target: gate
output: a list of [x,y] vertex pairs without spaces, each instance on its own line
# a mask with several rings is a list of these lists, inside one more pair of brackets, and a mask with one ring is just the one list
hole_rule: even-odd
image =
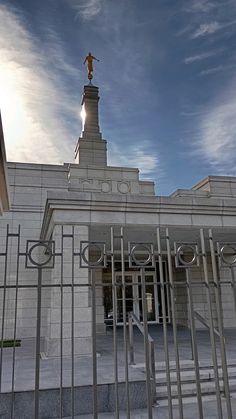
[[[130,228],[106,227],[107,234],[103,242],[81,238],[76,226],[62,226],[50,240],[31,240],[25,237],[19,226],[15,233],[8,228],[0,250],[1,333],[0,356],[0,417],[6,419],[73,418],[87,414],[97,419],[103,411],[115,416],[130,418],[138,408],[149,418],[162,417],[176,418],[207,417],[209,396],[213,415],[221,419],[235,417],[232,408],[232,396],[236,390],[234,376],[236,369],[235,342],[236,284],[235,280],[236,242],[232,241],[233,231],[199,230],[153,228],[150,241],[143,240],[137,241]],[[128,304],[130,283],[127,279],[131,273],[136,272],[137,284],[132,278],[132,286],[138,286],[140,303],[138,309],[139,317],[133,310],[134,304]],[[104,301],[110,289],[110,318],[104,321]],[[157,324],[149,324],[157,308],[161,321]],[[195,404],[194,411],[188,414],[190,396]]]

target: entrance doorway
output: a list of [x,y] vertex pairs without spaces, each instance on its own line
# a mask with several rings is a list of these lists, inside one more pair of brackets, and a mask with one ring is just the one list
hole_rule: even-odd
[[[141,323],[143,320],[143,311],[141,277],[139,272],[125,273],[125,281],[126,313],[132,311]],[[154,272],[145,273],[146,293],[147,308],[148,322],[155,323],[159,322],[159,312],[158,305],[159,307],[158,298],[157,287],[155,283],[155,276]],[[123,318],[122,287],[117,286],[116,290],[117,304],[117,324],[123,324]],[[115,275],[116,283],[122,283],[122,276],[120,272],[117,272]]]
[[[125,295],[126,313],[133,312],[141,323],[143,320],[143,313],[142,292],[141,277],[140,272],[134,272],[125,272]],[[155,272],[145,272],[145,283],[146,285],[145,290],[147,305],[147,315],[149,323],[163,323],[163,317],[161,299],[161,293],[160,282],[157,280]],[[113,324],[112,290],[112,287],[107,284],[111,284],[111,278],[104,281],[107,285],[103,288],[104,296],[105,323],[109,325]],[[116,272],[115,274],[117,311],[117,325],[123,324],[123,307],[122,284],[122,272]],[[164,286],[167,321],[168,323],[170,320],[170,306],[169,295],[167,287]]]

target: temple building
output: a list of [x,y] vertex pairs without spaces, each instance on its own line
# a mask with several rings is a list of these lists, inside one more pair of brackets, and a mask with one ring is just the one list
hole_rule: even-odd
[[[41,330],[42,351],[48,356],[57,356],[60,352],[60,339],[63,335],[64,354],[71,352],[71,334],[74,333],[74,354],[85,355],[91,353],[93,319],[91,293],[86,284],[96,281],[96,333],[105,334],[107,327],[115,321],[118,326],[124,322],[124,316],[131,310],[141,322],[143,313],[140,269],[132,265],[132,255],[135,263],[138,257],[145,268],[147,311],[148,323],[173,322],[173,301],[175,302],[175,322],[179,325],[188,327],[191,320],[188,289],[180,284],[185,276],[183,249],[184,244],[190,259],[186,258],[186,265],[194,283],[194,291],[191,296],[194,309],[198,314],[196,328],[204,328],[204,322],[209,321],[209,306],[205,290],[206,280],[215,281],[219,271],[226,284],[221,289],[222,314],[225,327],[235,327],[235,296],[232,290],[230,267],[235,263],[218,264],[219,252],[207,246],[203,253],[203,236],[208,237],[210,229],[216,242],[222,246],[235,240],[232,232],[236,225],[236,177],[210,176],[202,180],[190,190],[178,189],[169,196],[155,196],[154,182],[140,180],[138,168],[107,166],[107,141],[103,138],[99,124],[99,89],[91,84],[84,86],[82,104],[86,117],[75,150],[75,162],[60,165],[7,162],[11,209],[0,218],[1,246],[0,253],[4,251],[8,237],[7,251],[9,255],[4,275],[4,263],[0,269],[7,284],[37,284],[38,278],[38,265],[34,264],[34,250],[30,251],[30,266],[24,260],[25,248],[40,240],[45,243],[52,243],[52,249],[45,245],[45,254],[53,252],[53,264],[42,269],[41,281],[45,286],[42,291]],[[35,338],[37,313],[36,308],[37,297],[36,288],[19,288],[17,306],[17,338]],[[14,312],[15,296],[7,289],[5,302],[7,309],[5,320],[4,337],[11,338],[14,325]],[[7,190],[4,181],[4,166],[1,162],[0,173],[0,213],[8,207]],[[126,283],[125,296],[125,309],[122,303],[122,287],[117,287],[115,307],[112,283],[120,284],[124,278]],[[214,321],[217,325],[217,302],[213,290],[210,294]],[[171,301],[170,288],[164,285],[168,280],[179,284],[175,292],[175,299]],[[228,246],[227,255],[234,257],[235,248],[233,244]],[[91,257],[95,260],[89,268],[82,265]],[[74,330],[71,330],[71,305],[73,309]],[[205,255],[205,265],[199,262],[200,253]],[[139,248],[135,257],[135,250],[130,250],[133,245]],[[59,285],[63,283],[64,289],[63,298]],[[21,253],[19,262],[17,250],[18,244]],[[164,250],[160,256],[160,244]],[[71,296],[71,286],[75,292]]]

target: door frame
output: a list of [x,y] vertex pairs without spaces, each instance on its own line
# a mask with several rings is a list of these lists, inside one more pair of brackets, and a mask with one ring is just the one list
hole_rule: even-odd
[[[133,310],[132,310],[142,324],[142,320],[140,318],[140,308],[139,304],[140,300],[139,291],[139,287],[141,287],[141,281],[140,272],[138,271],[125,271],[125,277],[129,276],[130,277],[132,278],[132,286],[133,306]],[[156,324],[160,323],[159,314],[159,307],[157,287],[154,282],[157,282],[156,275],[154,271],[147,271],[149,272],[145,272],[145,277],[150,276],[154,277],[153,278],[154,298],[155,316],[155,320],[149,320],[148,323],[151,324]],[[117,277],[122,277],[122,272],[115,272],[115,281],[117,284]],[[122,298],[117,298],[117,287],[116,289],[116,298],[117,302],[118,300],[122,301]],[[123,325],[123,321],[117,321],[117,325]]]

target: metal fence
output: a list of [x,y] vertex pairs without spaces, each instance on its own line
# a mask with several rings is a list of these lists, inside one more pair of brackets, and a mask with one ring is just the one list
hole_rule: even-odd
[[[122,227],[110,227],[109,237],[104,241],[80,240],[74,226],[62,227],[59,235],[51,240],[29,240],[22,236],[19,225],[17,232],[12,232],[8,227],[0,255],[1,324],[0,367],[0,412],[2,418],[54,418],[73,417],[88,412],[96,419],[103,410],[113,412],[118,419],[122,411],[129,419],[137,406],[146,410],[148,418],[157,417],[160,401],[155,374],[158,362],[164,362],[162,382],[166,389],[166,407],[169,418],[173,418],[177,407],[177,418],[185,418],[182,367],[183,361],[192,361],[197,409],[196,417],[204,418],[204,396],[201,383],[201,362],[208,361],[212,366],[212,380],[214,384],[214,396],[218,418],[232,418],[230,381],[227,362],[233,357],[233,351],[227,351],[227,341],[224,326],[225,304],[230,304],[231,316],[235,316],[236,302],[236,285],[234,273],[236,262],[236,243],[218,239],[211,230],[194,232],[193,240],[183,241],[167,229],[154,229],[155,241],[132,240],[132,232]],[[88,292],[88,306],[91,310],[91,318],[86,322],[91,324],[91,334],[87,330],[88,356],[81,356],[75,344],[76,339],[83,339],[83,333],[76,330],[80,323],[80,292]],[[58,327],[55,356],[48,354],[44,344],[45,339],[50,343],[51,336],[48,330]],[[98,322],[98,300],[105,313],[103,334],[98,333],[98,323],[102,326],[101,316]],[[52,291],[57,291],[56,322],[52,321]],[[180,339],[179,329],[189,331],[188,344]],[[199,339],[199,328],[204,330],[204,340]],[[50,369],[52,381],[47,383],[47,373]],[[70,313],[68,322],[64,318],[66,309]],[[160,340],[151,337],[158,330]],[[198,295],[204,299],[204,310]],[[143,394],[137,398],[137,387]],[[65,277],[65,264],[70,275]],[[204,352],[205,344],[209,350],[205,357]],[[185,303],[180,295],[183,290]],[[83,277],[80,282],[81,271],[85,273]],[[142,334],[137,333],[137,325]],[[133,358],[138,358],[135,366]],[[31,307],[27,312],[27,303]],[[135,326],[135,337],[132,331]],[[129,333],[128,322],[131,328]]]

